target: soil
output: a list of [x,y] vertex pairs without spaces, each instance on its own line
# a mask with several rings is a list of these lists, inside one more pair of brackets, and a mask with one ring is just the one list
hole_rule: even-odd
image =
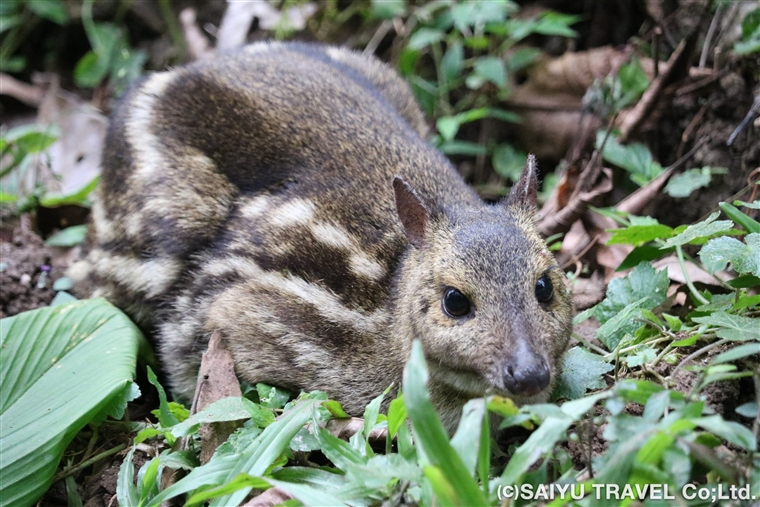
[[53,288],[54,281],[63,276],[68,263],[58,249],[47,247],[41,237],[26,227],[18,226],[9,230],[4,228],[0,236],[0,319],[26,311],[49,305],[57,292]]

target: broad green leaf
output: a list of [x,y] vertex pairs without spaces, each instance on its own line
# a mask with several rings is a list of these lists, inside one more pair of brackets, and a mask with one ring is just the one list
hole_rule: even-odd
[[476,505],[485,505],[487,501],[474,479],[470,476],[466,467],[451,445],[445,430],[432,405],[427,387],[428,369],[424,359],[422,344],[416,340],[412,347],[412,354],[404,370],[403,381],[404,399],[418,448],[424,455],[425,473],[429,479],[428,469],[434,469],[435,478],[431,483],[441,504]]
[[470,155],[474,156],[487,153],[486,147],[473,142],[457,140],[451,140],[443,143],[438,147],[441,152],[448,155]]
[[[611,135],[607,139],[602,154],[604,159],[628,171],[631,175],[631,179],[641,186],[651,180],[658,176],[663,172],[663,168],[658,163],[654,161],[649,150],[645,145],[638,143],[633,143],[626,145],[620,144],[615,137]],[[597,131],[596,148],[600,149],[607,133],[603,130]]]
[[616,103],[617,107],[622,109],[640,98],[643,93],[649,86],[649,79],[637,58],[633,58],[628,62],[621,66],[618,72],[617,78],[620,84],[620,96]]
[[651,245],[643,245],[634,248],[621,263],[616,270],[618,272],[629,270],[642,262],[648,262],[660,258],[669,252],[665,250],[660,249],[660,247]]
[[256,387],[261,405],[273,409],[278,409],[283,408],[290,398],[290,393],[284,390],[275,387],[260,383],[257,383]]
[[497,174],[511,181],[517,181],[525,165],[527,154],[515,148],[510,144],[501,144],[494,149],[492,161],[493,167]]
[[710,416],[694,419],[693,423],[703,428],[733,444],[749,451],[755,451],[757,448],[757,442],[751,430],[738,423],[724,420],[721,416],[717,415]]
[[732,205],[724,202],[720,202],[719,206],[724,213],[731,219],[750,233],[760,233],[760,223],[743,213]]
[[757,354],[760,354],[760,343],[748,343],[750,344],[741,345],[728,350],[716,356],[711,362],[711,364],[719,364],[725,362],[732,362],[742,358]]
[[186,436],[194,432],[195,427],[205,423],[251,419],[258,426],[263,428],[274,422],[275,418],[271,410],[256,404],[245,398],[239,397],[228,397],[216,401],[205,408],[200,412],[193,415],[182,422],[171,427],[172,434],[176,437]]
[[750,273],[756,276],[760,276],[760,233],[750,233],[745,238],[746,244],[734,238],[725,236],[711,239],[708,243],[703,246],[699,253],[700,260],[705,264],[716,265],[723,263],[730,262],[734,270],[742,274]]
[[407,45],[408,50],[420,50],[430,45],[441,41],[445,38],[445,34],[443,31],[435,29],[423,27],[416,31],[411,37]]
[[73,204],[83,206],[90,206],[89,196],[96,187],[100,180],[100,176],[97,176],[79,190],[68,195],[59,196],[46,194],[40,201],[40,204],[45,207],[54,207],[69,204]]
[[506,87],[507,83],[506,71],[505,70],[504,63],[499,57],[480,57],[475,63],[473,69],[474,73],[485,81],[489,81],[500,88]]
[[577,32],[568,26],[582,20],[581,16],[562,14],[552,11],[548,11],[541,16],[533,29],[535,33],[546,35],[555,35],[573,38],[578,36]]
[[87,225],[77,225],[75,226],[68,227],[56,233],[48,238],[45,243],[47,246],[64,247],[71,247],[80,244],[84,241],[87,230]]
[[398,17],[402,17],[406,15],[407,11],[406,0],[371,0],[372,12],[378,17],[382,19],[389,20]]
[[566,416],[562,418],[548,417],[513,454],[504,472],[498,482],[502,484],[515,484],[522,475],[537,461],[545,454],[551,451],[557,442],[565,438],[567,430],[574,421],[572,417]]
[[701,324],[707,324],[716,327],[716,335],[720,338],[739,341],[756,340],[760,340],[760,319],[731,314],[724,312],[715,312],[707,316],[693,318],[694,321]]
[[451,440],[451,444],[454,449],[471,475],[474,474],[478,459],[483,421],[487,414],[484,399],[479,398],[467,401],[463,409],[463,414],[456,432]]
[[117,488],[116,492],[119,505],[129,506],[138,505],[138,494],[136,485],[134,483],[134,471],[133,456],[135,451],[135,447],[131,447],[120,467],[117,479]]
[[700,169],[694,168],[683,172],[683,173],[672,176],[666,185],[665,190],[671,197],[680,198],[684,198],[689,196],[696,190],[700,188],[707,187],[711,181],[711,171],[710,167],[704,167]]
[[33,0],[31,1],[25,2],[25,5],[36,14],[41,17],[49,20],[61,25],[67,21],[67,14],[63,3],[59,0]]
[[566,398],[570,400],[581,398],[587,390],[600,389],[607,386],[602,376],[613,369],[613,365],[605,362],[602,356],[589,352],[581,347],[577,346],[570,349],[565,353],[558,383],[553,394],[553,398]]
[[662,224],[655,225],[635,225],[625,228],[615,229],[611,231],[611,236],[607,243],[608,245],[619,244],[630,244],[636,246],[658,239],[665,239],[673,236],[673,228]]
[[441,70],[447,82],[450,82],[457,78],[462,71],[464,58],[464,52],[462,44],[458,39],[449,45],[446,52],[441,61]]
[[[311,417],[313,409],[319,404],[319,400],[308,399],[297,402],[293,408],[284,412],[274,423],[270,425],[256,438],[242,449],[230,454],[222,454],[218,451],[207,464],[196,468],[185,477],[159,494],[151,500],[148,506],[157,507],[163,501],[206,485],[221,484],[235,479],[239,474],[244,473],[254,476],[262,476],[280,455],[288,449],[291,440]],[[251,490],[250,486],[236,491],[232,494],[219,497],[212,501],[211,506],[218,507],[222,505],[238,505]]]
[[83,87],[92,88],[100,84],[108,72],[108,61],[102,58],[94,51],[88,51],[78,62],[75,67],[74,74],[75,82],[78,86]]
[[705,220],[696,224],[691,225],[678,235],[667,240],[661,249],[684,245],[696,239],[706,237],[729,230],[732,225],[731,221],[726,220],[720,221],[716,221],[720,213],[716,211]]
[[457,116],[442,116],[436,120],[436,128],[445,141],[450,141],[455,137],[459,129],[461,122],[460,118]]
[[30,505],[48,488],[63,451],[80,429],[109,406],[108,402],[112,396],[123,396],[135,373],[137,355],[142,336],[139,331],[123,313],[101,298],[31,311],[0,320],[0,471],[0,497],[5,505]]

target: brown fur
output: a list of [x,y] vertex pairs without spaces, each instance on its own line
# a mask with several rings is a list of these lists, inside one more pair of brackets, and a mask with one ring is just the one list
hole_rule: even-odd
[[[298,44],[262,43],[206,61],[148,77],[133,87],[115,112],[108,136],[99,199],[95,205],[86,254],[71,270],[79,295],[108,297],[154,334],[174,391],[186,400],[192,396],[201,355],[213,330],[222,331],[242,379],[294,389],[321,389],[342,402],[349,413],[360,416],[366,403],[392,383],[399,384],[413,339],[421,339],[431,370],[430,392],[450,432],[455,428],[465,400],[489,393],[501,393],[521,402],[545,400],[551,386],[536,394],[509,393],[504,381],[505,369],[536,359],[547,365],[553,381],[570,334],[571,302],[560,271],[534,228],[535,165],[531,162],[507,201],[492,206],[482,203],[445,158],[427,144],[425,122],[406,84],[381,62],[343,49]],[[446,316],[441,297],[448,287],[458,288],[471,301],[472,313],[459,319]],[[550,302],[538,302],[535,283],[546,272],[556,289]]]

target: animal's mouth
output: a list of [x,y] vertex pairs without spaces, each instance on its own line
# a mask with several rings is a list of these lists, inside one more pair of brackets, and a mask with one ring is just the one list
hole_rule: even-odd
[[441,365],[434,366],[430,365],[431,380],[452,390],[467,398],[475,398],[493,395],[509,398],[519,404],[544,401],[547,389],[533,389],[519,394],[511,392],[503,384],[490,381],[477,371],[469,369],[456,369]]

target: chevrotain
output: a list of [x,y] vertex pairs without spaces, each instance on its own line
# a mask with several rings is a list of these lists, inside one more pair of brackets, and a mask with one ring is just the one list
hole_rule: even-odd
[[465,401],[491,393],[512,397],[518,404],[547,400],[570,336],[572,305],[563,274],[535,229],[536,165],[532,156],[508,197],[495,204],[484,204],[445,158],[426,142],[426,123],[406,83],[378,59],[340,48],[304,44],[260,43],[165,72],[152,74],[133,85],[113,114],[104,149],[101,180],[82,257],[70,270],[78,296],[107,297],[153,336],[174,394],[184,400],[192,399],[201,356],[213,331],[221,332],[241,379],[296,390],[322,390],[341,402],[348,414],[361,415],[366,404],[391,384],[399,385],[413,340],[421,340],[430,369],[430,394],[449,432],[455,430]]

